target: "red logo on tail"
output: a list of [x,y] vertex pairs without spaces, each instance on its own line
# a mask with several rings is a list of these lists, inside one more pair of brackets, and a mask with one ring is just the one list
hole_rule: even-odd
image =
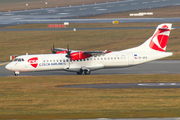
[[38,58],[36,57],[32,58],[31,57],[28,61],[32,67],[36,68],[38,65]]
[[[166,25],[164,25],[164,27],[163,25],[161,30],[161,28],[155,33],[151,40],[150,45],[149,43],[150,48],[151,48],[158,51],[163,51],[164,53],[165,49],[165,48],[167,44],[169,36],[162,34],[160,34],[167,31],[171,31],[168,29],[167,30],[168,26]],[[164,29],[162,28],[166,28],[167,29]]]

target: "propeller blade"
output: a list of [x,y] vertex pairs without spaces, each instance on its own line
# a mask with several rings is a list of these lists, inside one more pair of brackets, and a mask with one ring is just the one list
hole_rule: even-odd
[[72,61],[71,56],[71,51],[69,49],[69,45],[67,45],[67,49],[68,51],[66,57],[70,58],[70,61]]
[[53,43],[53,48],[52,46],[51,50],[54,55],[57,51],[57,49],[56,51]]

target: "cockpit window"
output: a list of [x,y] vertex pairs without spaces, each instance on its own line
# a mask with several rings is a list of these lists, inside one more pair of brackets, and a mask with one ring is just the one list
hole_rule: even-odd
[[15,60],[14,58],[14,61],[18,61],[17,57]]
[[22,58],[17,58],[13,61],[23,62],[25,60]]

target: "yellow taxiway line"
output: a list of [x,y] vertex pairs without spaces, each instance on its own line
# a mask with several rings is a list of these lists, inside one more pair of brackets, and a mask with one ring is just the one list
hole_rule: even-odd
[[6,62],[4,63],[0,63],[0,66],[8,64],[10,62]]

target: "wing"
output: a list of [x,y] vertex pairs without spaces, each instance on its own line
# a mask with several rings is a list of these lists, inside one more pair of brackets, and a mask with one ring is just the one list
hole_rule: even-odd
[[68,49],[60,48],[54,48],[54,50],[60,51],[64,51]]
[[[60,48],[54,48],[52,52],[54,54],[64,54],[68,52],[68,49]],[[77,52],[81,50],[69,50],[73,53],[73,52]]]
[[96,57],[99,56],[112,52],[110,51],[106,51],[108,50],[102,51],[88,51],[76,50],[72,50],[61,48],[53,48],[53,51],[51,51],[55,54],[67,54],[66,57],[71,59],[72,60],[79,60],[88,58],[92,56]]
[[84,51],[83,54],[84,55],[88,54],[95,57],[103,55],[111,52],[112,51],[108,51],[107,50],[103,51]]

